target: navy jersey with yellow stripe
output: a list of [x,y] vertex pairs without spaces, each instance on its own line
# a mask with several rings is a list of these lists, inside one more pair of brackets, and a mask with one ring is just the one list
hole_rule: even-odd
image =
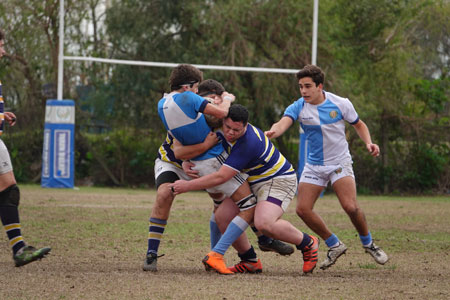
[[163,161],[171,163],[180,168],[182,168],[181,163],[182,165],[182,160],[177,159],[173,151],[173,142],[174,138],[168,133],[167,132],[166,138],[162,145],[159,147],[158,152],[158,158],[162,160]]
[[279,151],[265,135],[262,130],[248,123],[247,129],[242,137],[232,143],[227,142],[221,131],[216,132],[222,140],[223,146],[229,155],[224,164],[238,171],[249,175],[247,180],[250,185],[260,182],[268,180],[274,177],[292,174],[296,173],[291,164]]

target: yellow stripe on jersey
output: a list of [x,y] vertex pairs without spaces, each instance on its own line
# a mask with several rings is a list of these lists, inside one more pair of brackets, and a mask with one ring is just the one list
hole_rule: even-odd
[[182,168],[182,166],[178,163],[170,160],[167,154],[167,151],[163,148],[165,147],[161,146],[160,147],[158,151],[159,152],[161,156],[161,160],[167,162],[168,162],[179,168]]
[[[251,127],[255,133],[258,137],[261,142],[263,140],[260,135],[257,129],[253,126],[251,126]],[[266,136],[263,137],[268,138]],[[267,145],[267,142],[266,143]]]
[[[273,175],[279,171],[285,164],[286,163],[286,159],[284,156],[280,155],[280,159],[278,161],[273,167],[269,169],[265,172],[261,174],[249,176],[247,180],[250,183],[266,177],[269,177]],[[289,170],[285,172],[293,172],[294,170],[292,166],[291,166]]]
[[162,160],[167,161],[168,161],[167,156],[167,152],[162,145],[161,147],[160,145],[159,150],[160,155],[161,153]]

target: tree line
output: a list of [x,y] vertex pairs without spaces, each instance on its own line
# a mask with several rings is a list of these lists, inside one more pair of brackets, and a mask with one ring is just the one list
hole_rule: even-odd
[[[319,8],[318,64],[326,73],[325,89],[350,99],[361,117],[369,126],[374,142],[380,145],[381,155],[377,160],[370,157],[354,131],[349,129],[348,134],[359,191],[370,193],[448,193],[450,189],[450,106],[449,102],[450,30],[450,2],[443,0],[360,0],[321,0]],[[163,62],[299,69],[311,61],[311,47],[313,0],[226,0],[220,1],[198,0],[183,1],[179,0],[65,0],[65,55]],[[64,67],[64,99],[74,99],[76,103],[76,184],[127,186],[153,186],[153,162],[165,133],[157,113],[157,102],[168,88],[169,68],[144,67],[73,61],[66,61]],[[7,58],[0,61],[0,79],[7,108],[15,112],[20,122],[13,128],[6,128],[6,134],[2,137],[9,147],[18,180],[24,182],[40,181],[45,101],[56,97],[58,49],[59,0],[13,0],[0,3],[0,26],[6,34]],[[204,70],[204,78],[213,78],[223,83],[227,90],[236,95],[238,102],[249,107],[251,123],[265,130],[280,118],[285,107],[300,97],[297,82],[293,74],[256,73]],[[298,125],[274,142],[295,166],[298,155]]]

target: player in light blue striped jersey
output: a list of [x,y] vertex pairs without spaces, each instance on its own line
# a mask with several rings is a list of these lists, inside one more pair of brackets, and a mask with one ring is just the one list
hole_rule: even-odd
[[297,120],[306,135],[307,147],[307,161],[301,176],[298,191],[297,213],[308,226],[323,239],[329,248],[326,259],[321,263],[321,269],[326,269],[334,264],[339,257],[346,252],[347,248],[327,226],[323,220],[313,209],[315,203],[326,186],[330,182],[343,208],[350,218],[358,232],[362,244],[366,252],[372,255],[376,262],[380,264],[386,263],[388,258],[384,251],[373,243],[372,237],[363,211],[356,201],[356,185],[352,165],[352,161],[345,133],[345,121],[353,126],[365,144],[368,151],[374,157],[378,156],[380,152],[378,145],[373,143],[367,126],[358,116],[352,104],[349,100],[323,90],[324,74],[319,67],[312,65],[307,65],[296,74],[302,97],[287,107],[281,120],[272,125],[271,129],[264,133],[270,138],[276,138],[285,132]]

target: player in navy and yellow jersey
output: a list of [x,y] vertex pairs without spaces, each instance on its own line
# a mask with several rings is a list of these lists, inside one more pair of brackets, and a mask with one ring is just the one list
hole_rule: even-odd
[[[168,132],[165,140],[158,150],[158,157],[155,161],[155,178],[157,190],[157,197],[153,207],[150,219],[148,241],[148,246],[147,255],[143,265],[144,271],[157,271],[157,262],[159,245],[166,226],[174,196],[167,185],[178,179],[189,179],[181,168],[182,159],[198,159],[206,152],[211,153],[210,150],[219,147],[223,153],[222,145],[218,143],[218,137],[209,129],[205,130],[199,130],[197,134],[204,132],[205,137],[201,136],[195,141],[202,141],[201,143],[184,146]],[[224,232],[227,225],[236,214],[231,215],[230,211],[233,211],[238,207],[228,198],[223,199],[222,195],[211,195],[215,203],[215,210],[220,203],[218,210],[221,221],[216,223],[214,211],[210,219],[211,249],[218,243],[221,237],[220,226]],[[287,245],[259,234],[258,240],[260,247],[266,251],[273,251],[285,255],[291,254],[293,250]],[[240,257],[249,260],[254,260],[260,264],[253,249],[248,241],[247,237],[240,237],[234,245]],[[209,88],[208,81],[202,87]],[[177,93],[171,93],[174,97]],[[168,114],[167,121],[171,116]],[[173,124],[170,120],[166,122]],[[183,136],[186,143],[186,136]],[[174,147],[175,143],[179,147]]]
[[[22,266],[34,261],[42,258],[52,250],[47,247],[39,249],[26,245],[21,233],[21,225],[19,219],[18,207],[20,198],[20,192],[16,182],[8,149],[0,138],[0,218],[7,234],[13,253],[13,257],[16,267]],[[0,81],[0,135],[3,131],[4,121],[8,122],[9,125],[14,126],[16,122],[16,117],[14,113],[10,112],[4,112],[4,103],[2,93],[2,87]],[[0,29],[0,58],[6,54],[4,47],[4,34]]]
[[[224,92],[219,103],[213,104],[196,94],[199,83],[202,79],[202,72],[192,65],[180,64],[172,70],[169,80],[171,92],[165,95],[158,103],[158,112],[161,119],[168,132],[184,146],[199,144],[211,131],[203,114],[208,114],[221,119],[226,116],[231,102],[235,99],[234,95]],[[227,197],[231,197],[236,203],[240,210],[239,214],[232,220],[212,251],[203,261],[207,270],[211,268],[222,274],[235,274],[227,269],[222,256],[231,245],[245,230],[253,220],[253,214],[256,204],[256,199],[246,181],[244,174],[235,174],[237,175],[217,186],[207,189],[209,193],[222,194],[220,198],[214,200],[221,201]],[[213,172],[220,167],[227,155],[220,143],[191,160],[195,161],[200,175],[205,175]],[[209,261],[208,257],[215,257]]]
[[[318,246],[318,239],[300,231],[291,224],[281,218],[295,194],[297,187],[297,180],[295,172],[292,166],[264,134],[261,130],[248,123],[248,110],[241,105],[235,104],[230,107],[227,117],[223,120],[222,134],[227,143],[223,146],[229,151],[229,156],[217,172],[189,181],[180,180],[171,185],[176,194],[194,190],[202,189],[217,185],[228,180],[238,173],[243,172],[247,174],[249,183],[253,192],[257,198],[257,203],[254,216],[254,225],[265,235],[293,244],[303,253],[303,273],[311,273],[317,264]],[[234,271],[233,267],[229,268]]]

